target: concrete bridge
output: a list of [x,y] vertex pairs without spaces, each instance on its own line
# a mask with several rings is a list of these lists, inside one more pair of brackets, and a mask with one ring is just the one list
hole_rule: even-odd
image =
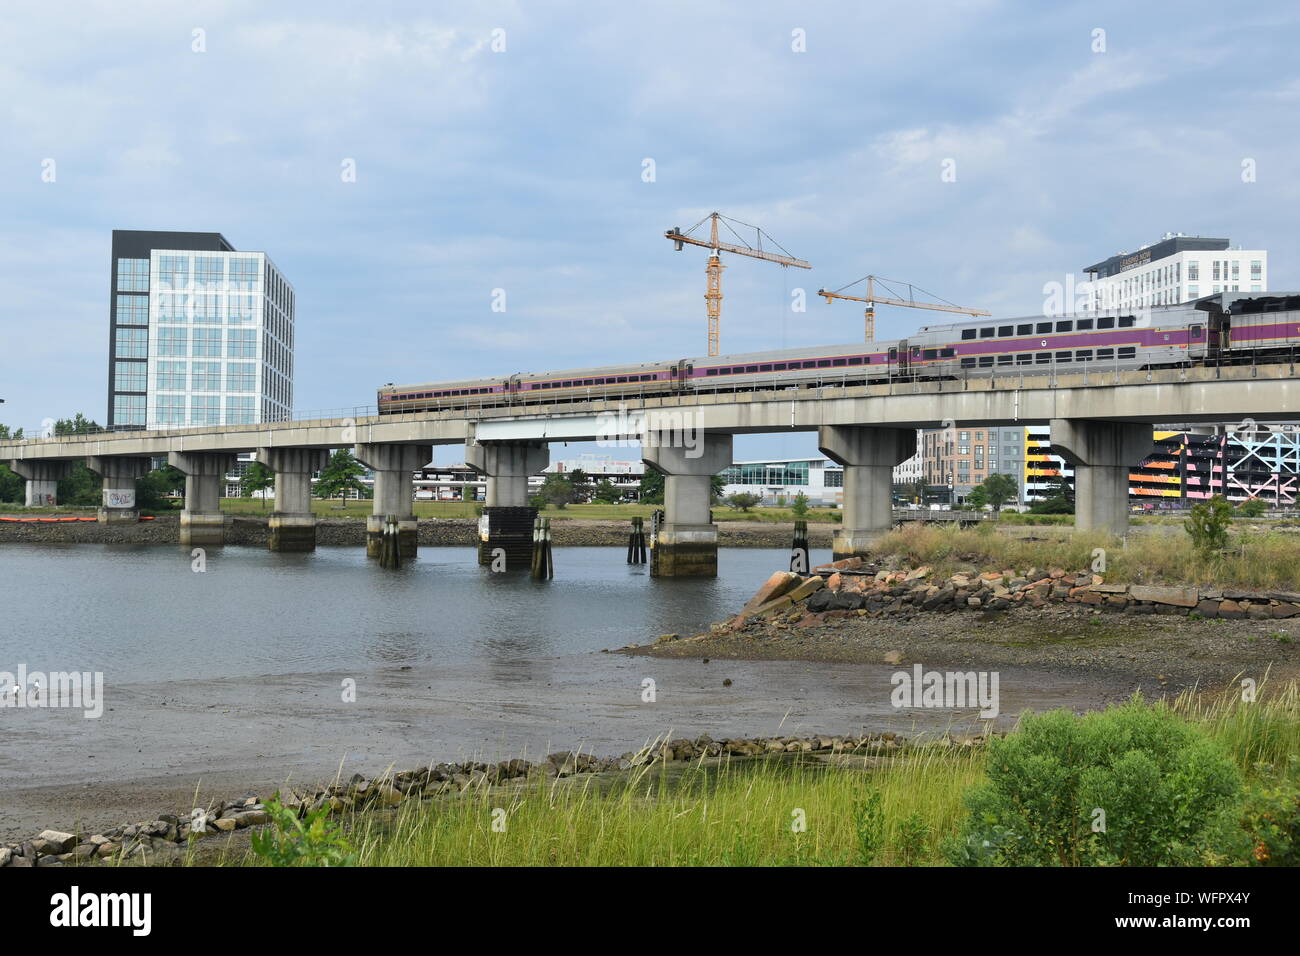
[[537,402],[531,397],[514,406],[465,406],[423,413],[158,431],[131,431],[0,442],[0,457],[27,481],[27,501],[44,501],[77,458],[104,478],[100,521],[135,520],[134,484],[154,457],[164,457],[187,475],[181,543],[221,543],[225,521],[219,510],[220,485],[237,452],[251,451],[277,474],[275,511],[270,517],[272,549],[295,550],[314,548],[316,522],[310,511],[310,476],[323,466],[328,449],[349,447],[375,474],[373,515],[368,520],[368,550],[375,553],[384,515],[398,516],[404,552],[416,549],[412,472],[431,461],[434,444],[466,444],[466,463],[486,477],[487,497],[480,532],[482,561],[502,547],[511,566],[527,565],[532,513],[527,500],[527,479],[548,465],[550,441],[641,442],[643,460],[665,473],[665,521],[653,542],[655,573],[669,577],[716,574],[717,531],[710,514],[710,477],[731,464],[733,435],[816,430],[822,452],[845,467],[843,520],[834,540],[836,558],[862,553],[892,522],[892,468],[915,453],[915,428],[1050,424],[1052,449],[1075,465],[1077,529],[1125,533],[1128,524],[1127,473],[1153,450],[1153,424],[1252,420],[1259,423],[1300,419],[1300,382],[1291,363],[1146,371],[1020,374],[956,381],[689,393],[630,401]]

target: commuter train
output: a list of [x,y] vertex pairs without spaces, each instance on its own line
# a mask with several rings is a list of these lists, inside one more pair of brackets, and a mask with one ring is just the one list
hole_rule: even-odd
[[386,385],[377,392],[380,415],[452,408],[584,401],[623,397],[650,397],[685,392],[810,387],[996,376],[1049,371],[1138,370],[1186,366],[1291,361],[1300,345],[1300,292],[1288,293],[1220,293],[1175,306],[1160,306],[1129,314],[1077,313],[1068,317],[970,320],[952,324],[924,326],[906,339],[655,362],[403,386]]

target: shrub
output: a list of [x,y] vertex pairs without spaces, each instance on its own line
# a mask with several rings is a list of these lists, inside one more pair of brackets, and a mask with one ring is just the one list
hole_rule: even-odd
[[1025,717],[1018,732],[990,743],[987,781],[968,790],[964,801],[970,814],[956,838],[945,847],[945,854],[955,865],[1192,865],[1244,852],[1236,815],[1240,804],[1241,778],[1235,765],[1218,743],[1162,706],[1148,707],[1136,698],[1124,706],[1077,717],[1064,709]]
[[738,510],[745,512],[759,503],[761,499],[758,495],[743,492],[729,495],[726,500],[727,504],[734,510]]
[[803,518],[807,516],[809,509],[809,500],[807,495],[801,491],[797,493],[793,499],[791,506],[792,514],[797,518]]
[[283,806],[277,799],[273,798],[264,804],[272,825],[262,832],[251,834],[252,850],[270,865],[278,867],[315,866],[334,867],[355,865],[356,855],[339,830],[337,824],[328,821],[328,808],[321,807],[307,813],[304,818],[299,818],[297,810]]
[[1227,547],[1228,541],[1228,528],[1231,521],[1232,511],[1230,504],[1222,496],[1216,495],[1207,501],[1193,505],[1189,518],[1184,523],[1185,529],[1191,538],[1196,551],[1204,556]]
[[1266,502],[1257,498],[1251,498],[1241,504],[1238,510],[1240,515],[1250,518],[1254,518],[1262,516],[1267,510],[1268,506]]
[[1251,842],[1251,864],[1258,866],[1300,866],[1300,793],[1294,786],[1257,784],[1248,792],[1242,825]]

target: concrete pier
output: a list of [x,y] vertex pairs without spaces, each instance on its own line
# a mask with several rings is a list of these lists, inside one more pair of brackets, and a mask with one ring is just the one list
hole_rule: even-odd
[[98,520],[100,524],[123,523],[135,523],[139,521],[136,481],[150,471],[150,459],[141,457],[103,456],[92,456],[85,460],[88,469],[102,477],[102,498],[98,513]]
[[71,462],[54,460],[11,460],[8,464],[14,473],[25,479],[25,507],[57,507],[57,485],[59,480],[68,476],[71,468]]
[[844,476],[842,524],[833,537],[833,559],[840,560],[855,556],[866,556],[875,540],[890,530],[893,524],[892,491],[893,468],[912,456],[916,449],[916,432],[912,429],[882,428],[866,426],[822,426],[818,431],[819,449],[834,461],[844,466]]
[[220,545],[224,543],[225,517],[220,510],[220,498],[227,475],[234,466],[237,458],[234,454],[201,452],[173,452],[168,453],[169,464],[186,474],[185,504],[180,518],[180,543],[184,545]]
[[328,449],[303,448],[259,448],[256,453],[256,459],[275,472],[275,508],[268,520],[268,546],[271,551],[294,552],[311,551],[315,549],[317,520],[311,509],[312,476],[326,465],[329,455]]
[[1050,424],[1051,449],[1073,466],[1075,473],[1075,529],[1083,531],[1100,530],[1123,536],[1129,525],[1129,473],[1155,449],[1151,424],[1100,421],[1081,419],[1051,419]]
[[479,564],[494,567],[494,556],[504,552],[506,570],[523,570],[530,567],[533,548],[533,522],[538,510],[529,505],[528,478],[544,470],[549,463],[549,444],[539,441],[474,444],[466,446],[466,465],[487,478],[486,499],[479,525]]
[[355,445],[354,456],[373,471],[374,477],[373,513],[367,517],[366,549],[369,557],[380,558],[383,539],[385,515],[397,517],[399,553],[401,557],[414,557],[418,552],[418,524],[413,512],[414,494],[413,472],[429,463],[433,456],[432,444],[363,443]]
[[648,433],[642,447],[643,460],[664,474],[664,502],[665,520],[651,542],[651,575],[657,577],[716,577],[717,571],[718,530],[712,519],[712,477],[730,466],[732,461],[733,435],[701,432],[693,448],[680,441],[680,433]]

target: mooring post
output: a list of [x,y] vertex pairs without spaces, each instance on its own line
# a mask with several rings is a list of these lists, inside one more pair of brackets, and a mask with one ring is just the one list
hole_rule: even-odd
[[547,580],[553,577],[553,566],[551,556],[551,539],[549,518],[543,518],[539,516],[534,523],[534,545],[530,571],[531,577],[535,580]]
[[646,559],[646,548],[644,526],[644,518],[635,516],[632,520],[632,528],[629,538],[627,564],[644,564]]
[[807,533],[807,520],[795,520],[793,542],[789,570],[794,573],[801,574],[807,574],[810,566],[809,557],[809,549]]

